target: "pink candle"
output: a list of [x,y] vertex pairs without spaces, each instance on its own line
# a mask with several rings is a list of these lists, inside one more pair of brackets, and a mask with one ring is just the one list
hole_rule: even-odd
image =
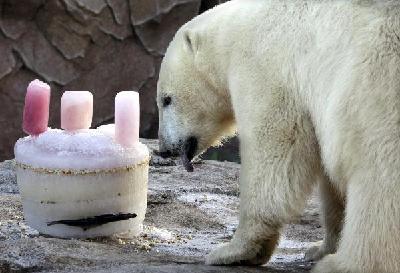
[[131,147],[139,141],[139,121],[140,115],[139,96],[139,92],[129,91],[124,91],[118,93],[115,99],[115,136],[116,142],[120,144],[125,147]]
[[93,112],[93,95],[88,91],[67,91],[62,95],[61,102],[61,128],[65,130],[71,131],[83,129],[88,129],[91,127]]
[[47,84],[36,79],[28,85],[25,99],[25,103],[23,117],[23,129],[27,134],[32,135],[38,135],[46,131],[48,127],[49,116],[50,94],[50,86]]

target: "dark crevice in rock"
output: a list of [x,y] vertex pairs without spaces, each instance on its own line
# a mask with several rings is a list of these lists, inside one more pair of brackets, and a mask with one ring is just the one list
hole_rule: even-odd
[[[107,0],[107,4],[110,9],[111,9],[114,20],[117,24],[121,25],[123,24],[122,19],[118,16],[118,12],[117,11],[119,6],[118,3],[115,2],[115,0]],[[126,3],[125,1],[124,3]]]
[[11,50],[13,57],[16,62],[16,66],[14,67],[14,71],[18,71],[16,70],[23,68],[21,67],[25,67],[21,56],[14,48],[11,48]]
[[220,0],[202,0],[200,10],[199,12],[202,13],[207,10],[212,8],[220,3]]

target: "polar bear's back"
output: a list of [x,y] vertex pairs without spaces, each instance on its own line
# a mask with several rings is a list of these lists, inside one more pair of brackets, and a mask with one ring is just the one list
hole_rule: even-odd
[[[346,171],[341,166],[352,166],[358,159],[371,160],[371,166],[377,158],[381,159],[390,154],[382,148],[380,143],[384,138],[387,143],[392,142],[391,149],[397,151],[396,156],[400,153],[398,135],[398,119],[400,112],[400,2],[387,0],[365,1],[318,1],[232,0],[209,11],[187,24],[185,28],[194,29],[206,36],[207,45],[202,48],[206,52],[202,57],[210,57],[202,61],[212,63],[217,55],[222,70],[228,69],[229,73],[234,73],[238,67],[253,80],[258,77],[278,81],[285,84],[296,92],[301,102],[307,104],[320,144],[325,150],[323,157],[329,172],[340,178],[346,177]],[[371,154],[362,147],[380,146]]]
[[326,65],[330,63],[330,68],[337,68],[337,63],[343,68],[343,61],[348,61],[350,66],[357,62],[362,62],[379,50],[387,54],[399,55],[400,2],[388,0],[362,1],[319,1],[311,0],[307,1],[293,0],[232,0],[211,10],[189,22],[183,30],[188,28],[197,30],[207,37],[208,45],[204,48],[212,53],[203,56],[212,56],[217,54],[229,59],[230,64],[243,63],[243,58],[249,58],[265,71],[273,69],[282,69],[291,70],[295,65],[297,70],[302,69],[314,74],[327,69]]

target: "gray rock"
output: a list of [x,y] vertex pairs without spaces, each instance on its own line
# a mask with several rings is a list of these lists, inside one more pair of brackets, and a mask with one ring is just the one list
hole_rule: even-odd
[[116,23],[121,25],[126,23],[130,23],[129,7],[128,9],[129,4],[125,1],[115,0],[107,0],[107,3],[112,10]]
[[92,12],[96,14],[98,14],[105,8],[107,4],[106,4],[105,0],[95,0],[97,1],[89,0],[75,0],[77,4],[81,7],[85,8],[87,10]]
[[2,18],[0,21],[0,27],[5,36],[8,38],[15,40],[21,37],[21,35],[25,33],[27,30],[28,23],[26,20],[22,20],[13,18]]
[[[187,173],[176,158],[161,162],[157,155],[153,153],[149,182],[148,207],[143,234],[135,238],[115,237],[82,240],[50,238],[39,234],[24,224],[20,197],[17,190],[15,173],[13,161],[0,163],[0,273],[23,272],[86,272],[90,273],[123,272],[231,272],[235,273],[244,272],[265,272],[265,267],[214,267],[203,265],[204,256],[218,244],[229,241],[237,225],[239,165],[234,163],[210,161],[202,161],[196,164],[194,173]],[[267,268],[268,272],[295,273],[309,272],[311,264],[303,260],[304,251],[322,237],[318,217],[317,203],[314,195],[303,216],[297,221],[286,228],[280,244]],[[152,153],[158,149],[157,141],[144,140]]]
[[0,3],[2,7],[0,19],[0,29],[4,32],[5,36],[14,40],[20,38],[22,34],[28,30],[29,21],[34,17],[38,9],[44,4],[44,0],[32,0],[26,1],[22,4],[12,0],[2,0]]
[[36,26],[30,24],[28,30],[28,31],[19,39],[25,41],[14,44],[14,49],[19,53],[25,64],[30,70],[35,71],[45,79],[50,82],[55,82],[63,85],[78,77],[79,73],[75,68],[73,64],[66,61],[49,42],[43,34]]
[[92,14],[88,13],[85,9],[80,8],[76,1],[72,0],[63,0],[66,6],[66,9],[68,12],[75,20],[80,22],[84,24],[86,21],[90,19]]
[[0,61],[0,79],[12,72],[16,64],[16,62],[12,53],[12,48],[9,43],[0,37],[0,52],[2,52],[2,55]]
[[[188,3],[181,3],[178,5],[164,5],[158,8],[162,12],[156,17],[152,18],[152,20],[147,20],[141,24],[135,27],[135,32],[150,53],[162,56],[165,52],[177,29],[191,18],[187,15],[198,12],[200,5],[200,1],[185,1]],[[166,9],[168,13],[163,14]]]
[[131,11],[131,21],[134,26],[140,25],[149,21],[153,20],[157,20],[157,17],[163,14],[169,13],[173,8],[179,5],[187,3],[194,2],[200,3],[200,0],[149,0],[145,2],[138,0],[129,0]]
[[[54,2],[53,5],[48,5],[38,17],[39,21],[43,28],[52,45],[57,48],[66,59],[70,60],[79,57],[84,58],[90,43],[90,35],[82,35],[82,30],[78,32],[74,30],[78,29],[82,27],[70,22],[68,15],[62,7]],[[92,34],[88,30],[83,33]],[[49,15],[53,12],[52,16]]]
[[102,13],[101,12],[100,23],[99,28],[105,33],[110,35],[119,40],[123,40],[132,35],[133,31],[129,20],[129,14],[128,3],[125,1],[120,1],[118,5],[111,1],[107,1],[112,5],[108,4],[110,8],[104,9]]
[[53,45],[68,59],[73,59],[79,57],[84,57],[90,42],[90,37],[81,36],[71,31],[66,28],[60,26],[64,22],[54,20],[53,24],[49,25],[47,30],[51,40],[52,45]]

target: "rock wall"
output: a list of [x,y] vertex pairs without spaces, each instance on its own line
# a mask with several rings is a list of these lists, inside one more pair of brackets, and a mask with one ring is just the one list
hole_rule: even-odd
[[65,90],[91,90],[94,94],[95,104],[93,126],[113,121],[114,97],[116,92],[122,90],[141,90],[141,136],[151,138],[157,137],[158,120],[155,96],[159,65],[167,46],[178,28],[193,17],[223,1],[219,0],[36,0],[0,0],[0,160],[12,157],[15,140],[23,135],[20,127],[26,86],[32,80],[37,78],[50,82],[52,89],[52,99],[50,125],[59,127],[59,108],[61,94]]

